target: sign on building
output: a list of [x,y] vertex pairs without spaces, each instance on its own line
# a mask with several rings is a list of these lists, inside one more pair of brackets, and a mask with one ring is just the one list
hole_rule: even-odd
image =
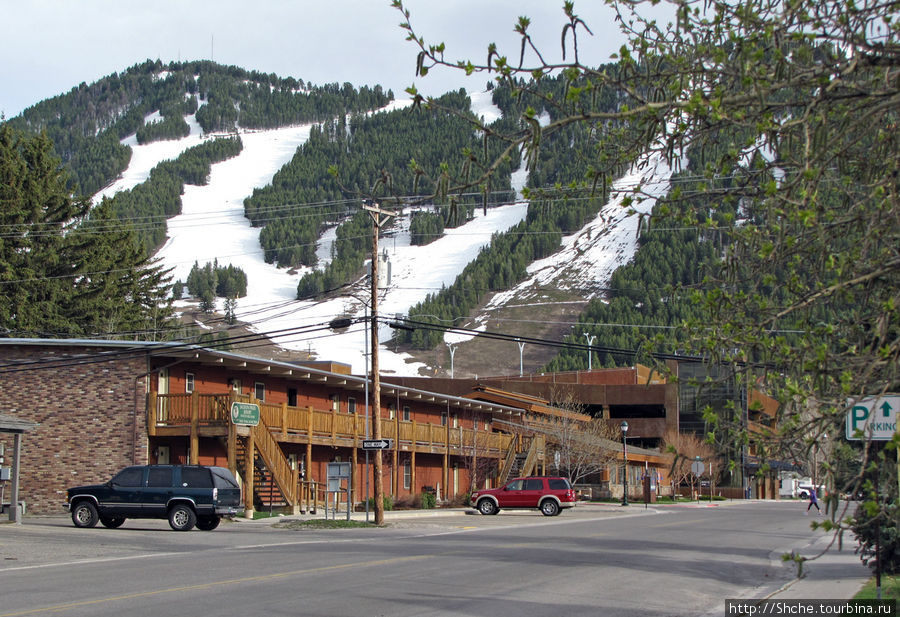
[[[900,394],[881,397],[871,397],[857,401],[853,404],[846,417],[846,439],[851,440],[867,440],[884,441],[892,439],[894,434],[897,430],[897,417],[900,406]],[[861,437],[857,431],[862,431]]]
[[260,417],[260,409],[258,404],[252,403],[233,402],[231,408],[231,417],[232,423],[236,425],[258,426]]

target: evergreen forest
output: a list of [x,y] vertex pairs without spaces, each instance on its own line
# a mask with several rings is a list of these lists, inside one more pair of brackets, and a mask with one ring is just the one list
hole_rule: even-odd
[[[31,133],[46,132],[63,163],[71,170],[70,182],[76,193],[91,195],[110,183],[128,166],[132,150],[120,141],[135,133],[139,143],[184,136],[186,127],[184,115],[194,114],[204,133],[232,132],[237,128],[268,128],[321,121],[348,113],[372,110],[384,106],[394,97],[391,92],[384,93],[380,86],[355,88],[348,84],[315,86],[299,80],[203,61],[165,63],[148,60],[118,73],[114,73],[89,85],[83,82],[67,93],[41,101],[8,121],[17,129]],[[157,113],[160,119],[147,124],[145,119]]]

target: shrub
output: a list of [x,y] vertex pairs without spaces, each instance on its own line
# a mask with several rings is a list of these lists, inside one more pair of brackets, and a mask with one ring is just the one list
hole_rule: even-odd
[[[384,511],[389,511],[393,510],[394,502],[392,497],[388,495],[383,495],[383,501]],[[370,511],[374,511],[375,507],[375,497],[369,497],[368,502]]]
[[868,566],[874,571],[876,564],[876,539],[879,521],[880,523],[880,552],[882,572],[886,574],[895,574],[900,573],[900,529],[898,529],[897,508],[893,504],[880,507],[875,501],[866,501],[859,504],[854,515],[852,529],[859,543],[857,550],[863,563]]
[[423,492],[421,495],[421,507],[424,509],[431,509],[435,508],[436,504],[436,497],[433,493],[429,492]]

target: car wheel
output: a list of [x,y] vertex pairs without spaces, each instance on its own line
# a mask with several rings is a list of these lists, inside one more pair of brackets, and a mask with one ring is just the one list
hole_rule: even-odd
[[547,499],[541,503],[540,508],[543,515],[548,516],[554,516],[559,514],[560,510],[559,506],[553,499]]
[[483,515],[492,515],[497,513],[498,509],[492,500],[485,498],[478,502],[477,506],[479,511]]
[[194,528],[197,521],[196,513],[188,506],[183,504],[179,504],[172,507],[169,513],[169,523],[173,530],[180,531],[188,531]]
[[210,531],[215,529],[219,525],[220,521],[220,517],[216,516],[202,516],[198,517],[196,525],[198,529],[205,531]]
[[102,525],[108,528],[118,528],[127,520],[123,517],[100,517],[100,521]]
[[88,501],[80,501],[73,507],[71,516],[73,522],[76,527],[85,528],[95,527],[99,519],[98,511],[94,505]]

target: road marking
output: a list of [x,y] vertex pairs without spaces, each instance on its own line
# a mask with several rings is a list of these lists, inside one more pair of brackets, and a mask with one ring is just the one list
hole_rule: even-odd
[[326,572],[352,568],[386,565],[432,558],[437,555],[419,555],[376,560],[305,569],[220,581],[185,586],[175,587],[137,593],[49,606],[22,610],[5,613],[0,613],[0,617],[18,617],[26,615],[65,611],[70,609],[88,606],[94,606],[109,603],[164,594],[207,589],[223,586],[285,578],[306,574]]

